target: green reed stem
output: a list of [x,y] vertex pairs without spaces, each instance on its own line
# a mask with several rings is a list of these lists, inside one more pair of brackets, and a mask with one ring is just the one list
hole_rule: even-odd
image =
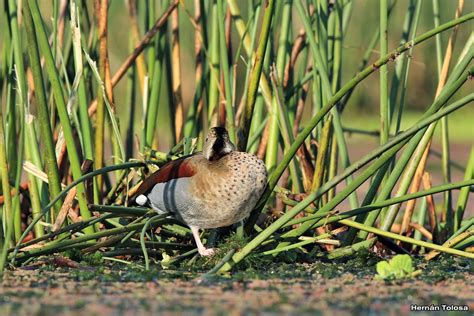
[[153,221],[164,217],[164,215],[160,214],[161,215],[156,215],[146,221],[141,231],[140,236],[140,243],[144,258],[145,262],[145,270],[148,271],[149,269],[149,259],[147,250],[145,242],[145,237],[146,231]]
[[[239,7],[236,0],[226,0],[238,33],[244,49],[247,55],[252,61],[251,64],[249,61],[249,68],[253,71],[253,66],[255,62],[256,58],[256,52],[253,51],[252,39],[247,30],[247,26],[242,17],[240,11]],[[271,106],[272,95],[269,82],[267,80],[266,76],[261,76],[260,81],[260,87],[265,103],[269,106]],[[256,34],[257,29],[258,25],[257,20],[258,14],[260,10],[263,6],[260,2],[255,5],[256,6],[253,24],[254,30],[255,30],[254,34]],[[244,95],[246,102],[248,101],[248,89]],[[259,41],[255,40],[255,44],[261,44],[260,39]],[[250,88],[249,84],[246,84],[246,89]],[[249,9],[253,8],[249,5]],[[251,37],[256,39],[256,36]],[[252,19],[248,22],[251,23]],[[266,1],[265,4],[269,4]],[[269,58],[264,58],[267,60]],[[249,77],[250,80],[250,74]]]
[[[337,215],[325,218],[319,217],[322,216],[330,215],[329,211],[332,207],[329,208],[325,206],[319,210],[320,214],[309,215],[303,219],[308,219],[305,223],[311,223],[311,225],[306,225],[312,229],[349,218],[356,215],[373,211],[388,203],[398,203],[405,199],[408,200],[445,191],[445,190],[471,186],[474,182],[473,180],[452,184],[445,185],[434,187],[428,190],[418,192],[401,197],[395,198],[390,201],[385,201],[381,203],[356,209]],[[277,230],[281,227],[285,226],[285,224],[289,225],[289,220],[305,209],[310,203],[304,203],[308,198],[299,203],[294,203],[294,208],[285,214],[258,235],[239,252],[234,255],[231,262],[222,267],[221,271],[228,271],[236,264],[242,260],[248,253],[258,246],[269,237]],[[287,238],[296,237],[295,231],[299,230],[299,228],[279,236],[282,238]],[[365,228],[370,226],[361,225]],[[353,181],[356,182],[357,178]]]
[[[344,212],[336,212],[337,216],[341,216],[344,218],[348,218],[353,216],[367,213],[387,206],[394,205],[422,197],[446,191],[447,190],[461,189],[467,188],[474,183],[474,180],[469,180],[456,183],[446,184],[430,188],[430,189],[400,196],[367,205]],[[308,215],[302,218],[293,219],[286,223],[283,227],[286,227],[306,222],[312,220],[319,219],[336,213],[332,210],[324,213],[320,212],[316,214]],[[287,198],[283,199],[285,204],[292,206],[297,206],[297,202]],[[315,211],[315,209],[310,209],[311,211]]]
[[[270,75],[273,88],[274,92],[274,98],[277,106],[276,110],[277,120],[278,126],[279,126],[285,147],[289,147],[294,142],[294,138],[289,118],[288,112],[286,108],[283,103],[283,92],[282,87],[277,77],[277,73],[273,71]],[[293,186],[295,192],[302,192],[304,191],[301,179],[301,175],[298,171],[297,165],[295,160],[290,162],[289,168]],[[279,131],[276,136],[278,137],[280,133]]]
[[[286,0],[280,2],[279,5],[283,7],[282,12],[280,33],[278,41],[278,48],[276,60],[276,68],[279,82],[281,83],[285,68],[286,58],[289,45],[289,36],[291,12],[292,5],[291,1]],[[280,134],[279,129],[279,116],[280,112],[276,97],[276,92],[272,99],[272,111],[269,113],[270,127],[267,146],[265,163],[268,170],[273,170],[277,163],[278,150],[278,146]],[[293,178],[292,180],[294,184],[298,183]],[[281,125],[284,122],[280,122]]]
[[[32,174],[28,172],[28,190],[30,198],[31,203],[32,215],[34,217],[38,215],[41,211],[40,192],[38,184],[36,177]],[[36,144],[36,139],[32,140],[26,134],[25,141],[26,139],[25,150],[25,158],[31,161],[33,159],[32,154],[32,149]],[[44,231],[40,224],[34,225],[35,236],[40,237],[44,235]],[[25,131],[33,127],[27,127],[28,124],[32,125],[32,118],[30,122],[25,121]]]
[[92,128],[88,113],[88,104],[84,74],[82,55],[82,35],[80,25],[80,15],[77,7],[74,1],[72,1],[70,6],[71,24],[71,29],[73,40],[73,49],[74,65],[76,73],[76,76],[80,76],[78,90],[78,109],[80,121],[80,128],[82,136],[83,153],[85,159],[93,160],[93,155]]
[[[23,57],[21,48],[22,40],[19,30],[17,9],[15,1],[9,0],[4,2],[6,6],[7,17],[9,22],[11,37],[13,48],[15,75],[17,82],[19,98],[17,102],[18,106],[11,102],[7,103],[13,107],[7,111],[6,124],[7,128],[6,139],[8,160],[10,165],[10,171],[15,180],[15,194],[13,200],[13,204],[15,228],[15,238],[18,238],[21,233],[21,219],[19,197],[19,187],[21,179],[22,165],[24,150],[24,130],[23,126],[24,120],[24,105],[27,99],[27,92]],[[18,127],[18,135],[17,132],[17,120],[20,125]],[[9,133],[8,127],[11,128]]]
[[[158,60],[154,61],[153,72],[151,83],[151,91],[149,100],[148,105],[146,109],[145,120],[145,125],[144,134],[145,132],[144,142],[142,142],[142,146],[146,146],[152,149],[156,129],[159,106],[162,87],[163,70],[164,66],[164,60]],[[161,57],[165,48],[166,34],[167,28],[163,27],[159,32],[157,42],[156,58]]]
[[250,78],[249,88],[246,100],[246,104],[240,126],[242,134],[239,138],[238,145],[239,150],[243,151],[247,148],[247,144],[253,112],[254,108],[261,75],[270,31],[273,15],[273,11],[275,0],[268,0],[265,10],[259,42]]
[[93,211],[101,213],[111,213],[119,215],[138,216],[144,216],[150,212],[151,210],[147,208],[139,207],[129,207],[110,205],[100,205],[93,204],[89,205],[89,207],[91,211]]
[[361,230],[381,236],[397,240],[414,245],[436,250],[442,252],[456,255],[461,256],[468,258],[474,259],[474,254],[454,249],[451,248],[430,243],[404,236],[393,233],[362,224],[346,219],[344,220],[340,220],[339,223]]
[[[430,124],[438,120],[442,117],[466,105],[474,100],[474,94],[470,94],[464,98],[451,104],[443,109],[428,117],[419,121],[417,124],[393,138],[383,146],[376,149],[352,165],[342,173],[324,184],[319,191],[319,196],[320,196],[339,183],[349,174],[351,174],[363,167],[365,164],[374,159],[400,142],[404,142],[407,139],[426,127]],[[375,186],[371,186],[367,195],[374,195],[369,199],[370,201],[377,192],[378,184]],[[380,183],[381,179],[375,178],[374,183]],[[382,178],[385,172],[379,177]],[[372,189],[374,192],[370,192]],[[364,202],[363,204],[368,204]]]
[[9,173],[6,152],[5,135],[4,130],[3,111],[0,107],[0,166],[2,189],[4,200],[3,208],[0,217],[0,245],[1,249],[0,260],[0,280],[3,275],[3,271],[6,263],[7,252],[11,242],[12,236],[14,232],[13,221],[12,202],[10,192],[11,190],[9,180]]
[[[87,235],[82,236],[74,239],[68,239],[39,248],[23,252],[15,258],[21,260],[46,254],[50,254],[62,249],[68,247],[104,237],[113,235],[117,235],[123,233],[137,230],[142,228],[147,222],[143,222],[141,223],[131,224],[121,227],[104,230]],[[168,222],[168,219],[164,218],[166,214],[156,218],[148,225],[159,225]],[[15,257],[15,254],[12,255]],[[89,242],[89,246],[91,245]]]
[[[465,212],[470,191],[469,187],[461,189],[456,206],[456,210],[454,214],[454,231],[456,231],[460,228],[463,217]],[[474,145],[471,149],[471,152],[469,158],[464,176],[464,180],[474,179]]]
[[[389,105],[388,94],[388,70],[386,65],[382,65],[379,69],[380,79],[380,143],[383,144],[388,141],[390,126],[390,107],[393,105]],[[380,52],[381,56],[385,56],[388,52],[388,0],[380,0]]]
[[290,250],[299,248],[306,245],[316,243],[321,240],[323,239],[330,238],[331,234],[329,233],[325,233],[327,234],[323,234],[316,237],[309,238],[299,242],[287,245],[287,246],[274,249],[262,252],[261,255],[271,255]]
[[231,141],[235,143],[236,137],[234,125],[235,125],[234,118],[233,97],[232,93],[230,72],[229,63],[229,58],[228,60],[229,53],[227,49],[225,34],[225,11],[223,3],[224,0],[217,0],[217,7],[219,43],[219,48],[220,62],[222,74],[224,81],[225,102],[226,118],[226,126],[228,130]]
[[210,50],[209,63],[210,69],[209,88],[208,97],[209,95],[208,108],[208,117],[211,123],[214,123],[213,118],[217,116],[218,111],[219,99],[219,70],[220,66],[219,49],[219,30],[218,26],[219,22],[218,20],[217,3],[213,1],[211,11],[211,22],[212,26],[210,42]]
[[[40,58],[38,50],[37,33],[34,27],[31,11],[29,9],[27,4],[23,9],[24,15],[24,20],[27,38],[29,44],[28,49],[30,61],[30,66],[32,70],[35,87],[35,93],[37,101],[38,123],[42,139],[44,143],[44,162],[48,178],[50,197],[58,196],[61,190],[59,172],[56,157],[53,139],[52,128],[50,125],[48,107],[46,101],[46,95],[44,85],[44,81],[40,62]],[[53,204],[56,215],[59,211],[62,203],[59,199],[57,204]]]

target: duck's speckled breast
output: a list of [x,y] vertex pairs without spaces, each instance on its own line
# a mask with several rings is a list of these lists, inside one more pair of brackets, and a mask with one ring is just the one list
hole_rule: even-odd
[[266,185],[267,175],[266,169],[264,163],[255,156],[244,152],[233,152],[216,161],[205,161],[205,167],[199,169],[198,173],[191,179],[192,185],[189,186],[191,195],[195,197],[192,207],[187,207],[179,210],[181,218],[189,225],[197,226],[201,228],[213,228],[227,226],[235,223],[247,217],[258,201]]

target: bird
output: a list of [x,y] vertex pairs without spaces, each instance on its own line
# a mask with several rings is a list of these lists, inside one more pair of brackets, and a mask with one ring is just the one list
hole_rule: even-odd
[[227,130],[222,127],[211,127],[208,132],[202,151],[170,161],[150,176],[144,180],[137,190],[135,201],[138,205],[150,207],[160,213],[168,212],[191,229],[200,256],[211,256],[215,254],[215,250],[204,246],[200,238],[199,230],[229,226],[246,218],[257,204],[267,184],[267,172],[264,162],[251,153],[236,151],[235,146],[231,141]]

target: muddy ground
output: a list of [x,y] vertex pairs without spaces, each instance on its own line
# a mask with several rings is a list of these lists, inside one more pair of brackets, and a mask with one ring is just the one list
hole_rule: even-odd
[[149,272],[123,265],[92,266],[82,263],[76,268],[59,267],[49,264],[42,264],[7,272],[0,288],[0,315],[148,315],[152,314],[169,315],[173,314],[188,315],[202,314],[215,315],[291,314],[296,315],[352,315],[356,314],[373,315],[433,315],[446,313],[421,312],[411,313],[410,305],[448,304],[469,306],[471,315],[474,310],[474,278],[472,260],[456,258],[444,258],[426,265],[420,258],[415,266],[422,271],[421,275],[412,279],[393,282],[381,281],[374,279],[376,259],[369,257],[350,260],[344,263],[332,263],[320,261],[302,264],[272,263],[264,267],[247,267],[225,277],[202,278],[202,273],[186,270],[163,270],[156,265]]

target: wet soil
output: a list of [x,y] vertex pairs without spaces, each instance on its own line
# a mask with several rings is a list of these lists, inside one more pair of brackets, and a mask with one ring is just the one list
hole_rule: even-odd
[[409,309],[411,304],[440,306],[444,304],[468,306],[471,314],[474,309],[474,278],[472,262],[466,259],[454,258],[440,259],[429,265],[417,260],[417,268],[422,270],[421,275],[412,279],[393,282],[380,281],[374,278],[376,260],[372,258],[361,258],[342,263],[313,262],[301,264],[271,263],[263,268],[247,268],[226,276],[204,278],[202,273],[186,270],[163,270],[155,265],[149,272],[122,265],[104,265],[93,267],[81,263],[78,268],[55,267],[51,265],[41,265],[7,272],[0,286],[0,315],[148,315],[152,314],[169,315],[175,314],[184,315],[253,315],[257,314],[272,315],[276,314],[295,315],[353,315],[357,314],[372,315],[427,315],[446,314],[446,312],[413,312]]

